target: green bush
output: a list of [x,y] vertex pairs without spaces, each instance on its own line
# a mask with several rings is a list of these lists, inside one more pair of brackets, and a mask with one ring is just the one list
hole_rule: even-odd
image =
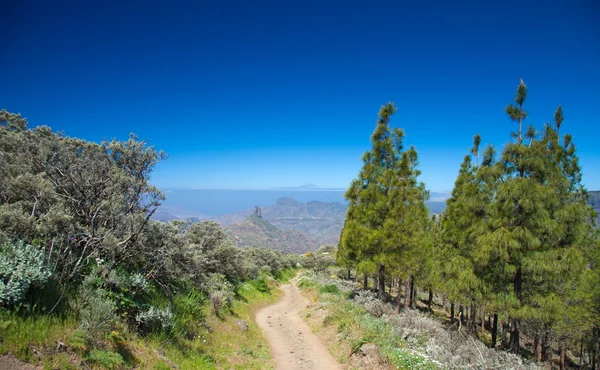
[[160,330],[168,332],[173,328],[173,314],[170,307],[163,308],[159,308],[151,305],[148,309],[140,312],[136,315],[135,319],[139,326],[139,329],[146,333],[155,331]]
[[227,308],[231,307],[232,302],[235,295],[232,284],[226,279],[224,275],[218,274],[212,274],[209,278],[207,282],[206,290],[208,291],[209,298],[212,305],[215,313],[220,313],[223,308]]
[[48,279],[50,275],[50,271],[46,268],[44,254],[41,248],[19,241],[15,244],[11,243],[7,243],[0,247],[0,304],[5,305],[12,305],[21,302],[25,297],[30,287],[43,285]]
[[72,301],[72,308],[78,315],[80,323],[80,327],[85,333],[89,340],[96,341],[112,330],[117,320],[116,309],[115,303],[107,297],[108,293],[102,289],[94,286],[95,279],[91,275],[86,278],[78,295]]
[[86,359],[90,362],[98,365],[106,369],[116,369],[126,364],[125,363],[123,357],[118,353],[106,351],[99,350],[93,349],[89,354]]
[[330,284],[329,285],[325,285],[320,288],[320,292],[323,293],[328,293],[338,295],[342,294],[337,286],[338,285]]

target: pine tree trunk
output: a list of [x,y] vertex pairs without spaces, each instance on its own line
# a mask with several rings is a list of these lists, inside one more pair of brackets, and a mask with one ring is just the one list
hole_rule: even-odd
[[537,364],[541,364],[541,341],[539,333],[534,336],[533,350],[534,352],[534,358]]
[[476,333],[476,321],[477,317],[476,308],[474,303],[471,304],[470,315],[470,328],[473,333]]
[[417,289],[415,285],[415,280],[414,276],[411,276],[410,293],[410,305],[411,309],[415,309],[417,308],[416,303]]
[[379,280],[378,278],[379,284],[379,299],[383,302],[385,302],[386,295],[385,292],[385,266],[380,264],[379,269]]
[[506,339],[506,333],[510,331],[510,327],[508,322],[504,321],[505,322],[502,322],[501,341],[501,348],[504,349],[508,347]]
[[482,311],[481,324],[481,336],[483,337],[485,334],[485,313],[486,312]]
[[567,370],[566,361],[566,345],[564,341],[561,342],[560,351],[560,370]]
[[550,333],[548,328],[546,328],[545,331],[542,341],[542,360],[543,362],[547,362],[551,361],[551,357],[550,338]]
[[405,284],[404,306],[406,309],[410,307],[410,291],[411,282],[412,278],[409,276],[406,281]]
[[459,324],[459,328],[461,328],[463,324],[464,316],[464,310],[463,306],[459,304],[457,319]]
[[455,306],[453,302],[452,302],[450,306],[450,316],[451,324],[454,324],[455,318]]
[[347,273],[348,280],[351,280],[351,270],[349,269],[348,268]]
[[428,308],[429,312],[433,313],[432,305],[433,301],[433,294],[431,286],[429,289],[428,304]]
[[510,350],[513,354],[517,354],[517,356],[520,352],[520,326],[519,328],[520,323],[518,319],[514,318],[511,320],[510,335]]
[[579,369],[582,369],[583,355],[584,338],[582,334],[582,336],[580,344],[579,362]]
[[[520,322],[518,318],[513,318],[511,324],[510,347],[511,352],[518,355],[520,352]],[[515,293],[519,301],[522,301],[522,282],[521,267],[518,267],[513,280],[513,284]]]
[[493,322],[491,331],[492,333],[492,343],[491,347],[494,348],[496,348],[497,337],[498,329],[498,315],[499,314],[495,313],[493,315]]
[[373,278],[373,291],[376,292],[377,292],[378,286],[378,279],[376,275]]
[[368,277],[365,273],[363,280],[363,290],[368,290]]
[[397,312],[400,312],[402,307],[401,300],[402,282],[401,279],[398,279],[397,284],[398,289],[397,296],[396,301],[397,299]]

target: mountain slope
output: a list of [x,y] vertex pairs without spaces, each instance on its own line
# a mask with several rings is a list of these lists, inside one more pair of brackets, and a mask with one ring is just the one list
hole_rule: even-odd
[[319,243],[319,245],[330,244],[337,244],[346,214],[347,206],[336,202],[326,202],[312,201],[305,203],[296,201],[291,198],[279,198],[273,206],[267,207],[262,211],[263,217],[279,228],[287,230],[296,230],[300,231]]
[[253,214],[244,220],[244,221],[229,225],[224,228],[226,232],[239,247],[265,247],[287,253],[304,253],[315,250],[319,244],[312,240],[303,233],[297,230],[282,230],[263,218]]

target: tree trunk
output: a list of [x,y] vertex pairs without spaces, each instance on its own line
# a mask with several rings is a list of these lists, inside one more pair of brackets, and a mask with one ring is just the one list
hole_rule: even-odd
[[474,303],[471,304],[470,313],[470,330],[474,333],[476,333],[476,321],[477,317],[476,308]]
[[347,271],[347,276],[348,280],[351,280],[351,271],[349,268]]
[[409,276],[406,281],[405,284],[404,306],[404,308],[409,308],[410,306],[410,292],[411,282],[412,278]]
[[397,284],[398,288],[397,299],[396,297],[397,305],[397,312],[400,312],[402,307],[401,300],[402,283],[401,279],[398,279]]
[[386,298],[385,289],[385,266],[380,264],[379,269],[379,280],[378,278],[379,286],[379,299],[383,302],[385,302]]
[[417,289],[415,285],[415,280],[414,276],[411,276],[410,293],[410,305],[411,309],[416,309],[417,307],[416,303]]
[[560,370],[567,370],[566,361],[566,345],[564,341],[561,342],[560,351]]
[[451,324],[454,324],[455,318],[455,306],[453,302],[452,302],[450,306],[450,316]]
[[378,286],[378,281],[377,276],[376,274],[373,278],[373,289],[371,289],[375,292],[377,292]]
[[457,319],[459,324],[459,328],[461,328],[463,324],[464,316],[464,310],[463,306],[459,304],[458,311]]
[[501,348],[504,349],[508,347],[506,340],[506,333],[510,331],[510,327],[508,322],[507,321],[503,321],[505,322],[502,322],[501,341]]
[[368,290],[368,277],[365,273],[363,280],[363,290]]
[[481,324],[481,336],[483,337],[485,334],[485,313],[486,312],[482,311]]
[[429,287],[428,305],[428,308],[429,312],[433,313],[432,305],[433,301],[433,294],[432,289],[433,288]]
[[520,323],[518,319],[514,318],[511,320],[510,335],[510,351],[514,354],[515,354],[519,355],[520,351],[520,326],[519,328]]
[[[520,320],[517,318],[513,318],[511,323],[510,346],[510,351],[513,353],[518,355],[520,352]],[[518,267],[513,280],[514,290],[519,302],[522,301],[522,282],[521,267]]]
[[541,364],[541,341],[540,336],[541,335],[537,334],[534,337],[533,350],[534,358],[537,364]]
[[584,339],[583,334],[581,340],[580,345],[579,362],[579,369],[582,369],[583,357],[583,351]]
[[492,343],[491,347],[494,348],[496,348],[497,337],[498,329],[498,315],[499,314],[495,313],[493,315],[493,322],[491,331],[492,333]]
[[544,335],[542,339],[542,360],[543,362],[547,362],[551,361],[550,335],[550,331],[546,326]]

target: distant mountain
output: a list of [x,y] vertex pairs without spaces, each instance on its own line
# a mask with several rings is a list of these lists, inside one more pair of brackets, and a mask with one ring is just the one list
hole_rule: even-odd
[[253,213],[243,221],[225,227],[226,232],[239,247],[266,247],[272,249],[278,250],[284,253],[292,253],[297,254],[316,250],[319,246],[318,243],[312,240],[303,233],[297,230],[284,230],[280,229],[265,219]]
[[166,222],[179,219],[177,216],[165,211],[158,210],[158,211],[153,214],[151,218],[154,220],[159,221],[164,221]]
[[597,221],[600,222],[600,191],[589,191],[588,193],[589,195],[588,204],[590,204],[598,214]]
[[273,206],[267,207],[262,210],[262,216],[281,229],[290,230],[299,230],[321,245],[330,244],[337,244],[346,215],[347,206],[343,204],[335,202],[326,202],[312,201],[304,203],[295,200],[291,198],[279,198]]

